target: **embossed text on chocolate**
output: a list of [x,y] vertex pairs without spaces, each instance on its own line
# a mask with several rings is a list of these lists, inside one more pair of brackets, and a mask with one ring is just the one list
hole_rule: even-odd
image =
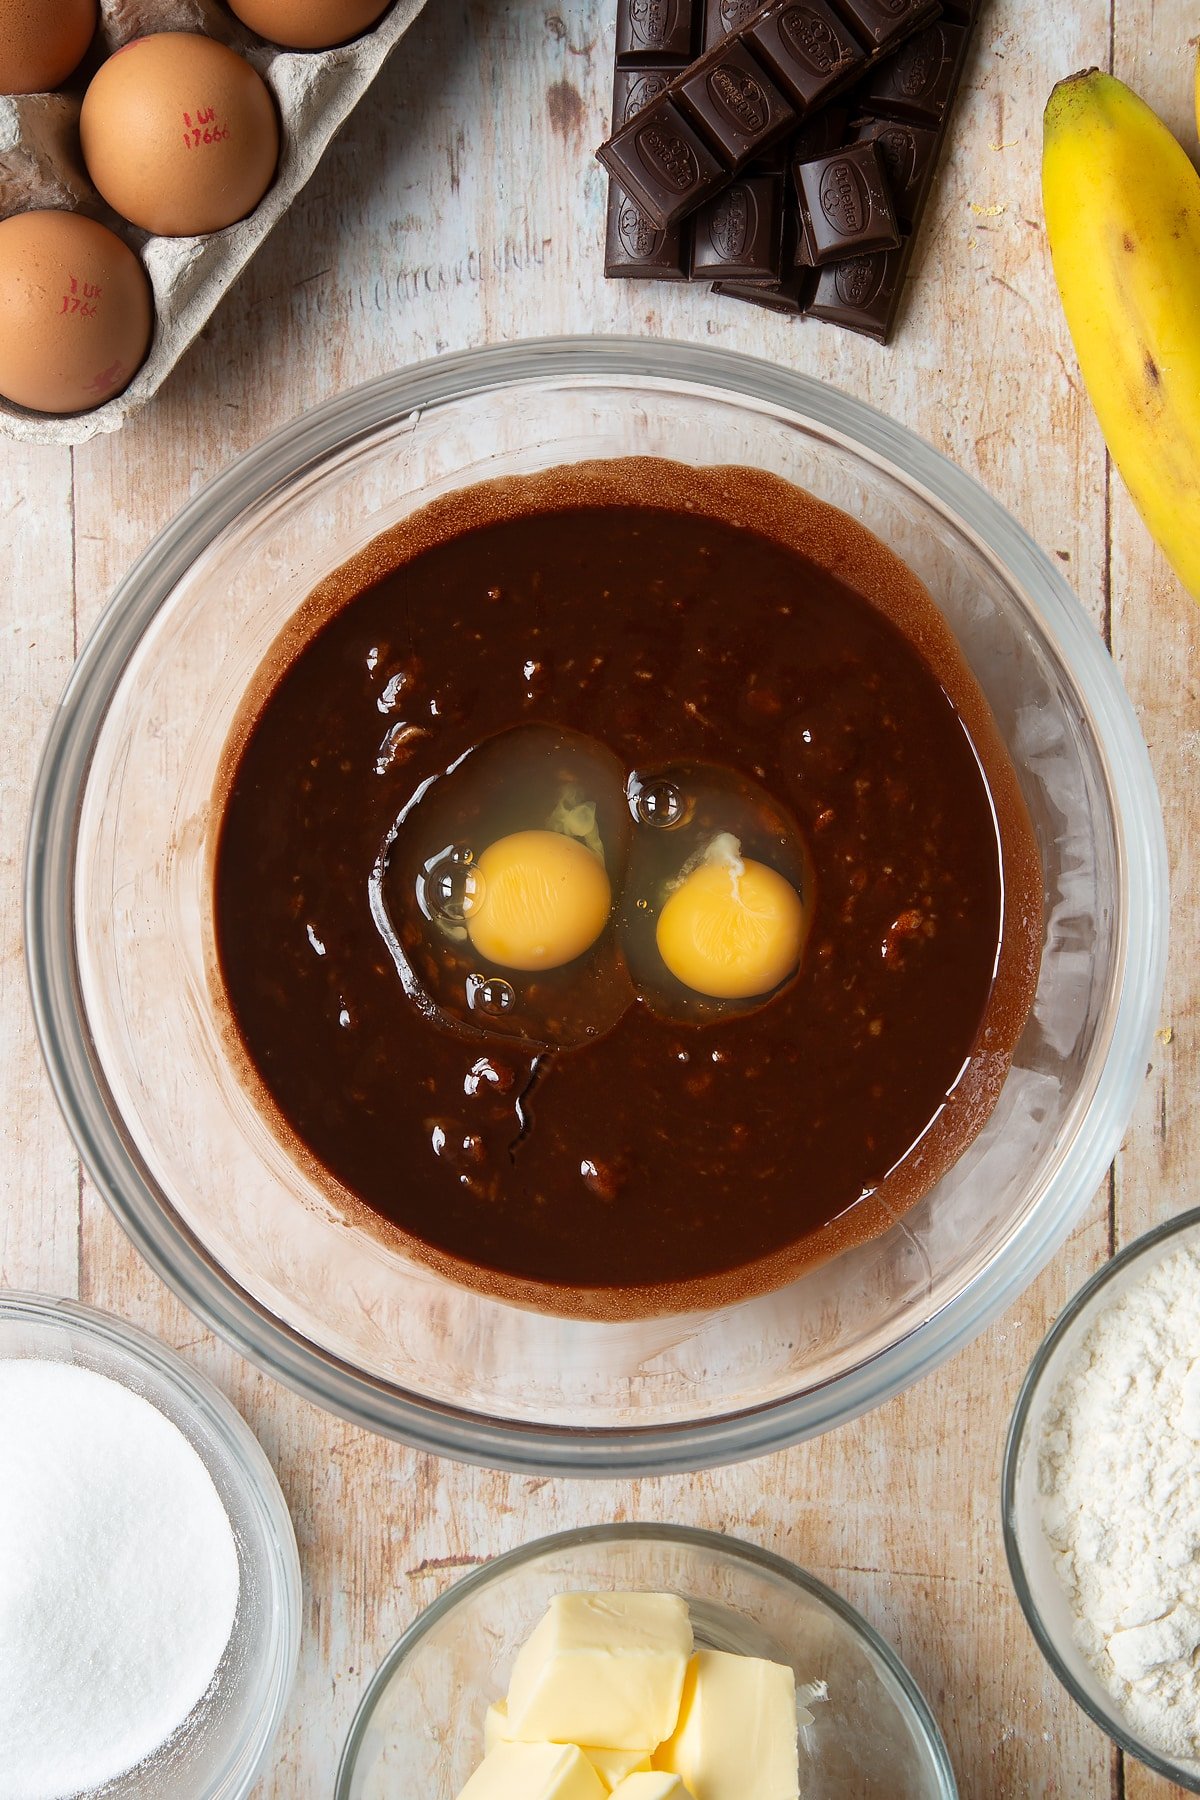
[[639,157],[652,176],[683,194],[700,178],[695,156],[690,147],[679,138],[661,128],[650,126],[638,133],[635,140]]
[[834,270],[834,284],[839,298],[848,306],[861,309],[870,305],[879,291],[885,272],[884,259],[879,256],[855,258],[837,265]]
[[707,86],[713,104],[733,123],[749,134],[761,131],[769,120],[770,107],[762,87],[752,76],[720,64],[708,75]]
[[851,163],[843,159],[830,163],[825,172],[819,194],[822,211],[832,227],[845,236],[863,231],[869,209],[869,199],[861,176]]
[[722,195],[714,207],[709,227],[709,236],[715,250],[725,261],[736,262],[742,257],[756,227],[757,219],[751,215],[755,205],[751,191],[746,186],[735,186]]
[[825,20],[806,6],[793,6],[783,13],[779,20],[780,31],[798,55],[818,74],[827,74],[835,69],[841,59],[841,46],[836,34]]

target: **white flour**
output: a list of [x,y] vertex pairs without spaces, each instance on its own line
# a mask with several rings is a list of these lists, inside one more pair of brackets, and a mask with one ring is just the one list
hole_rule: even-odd
[[1044,1529],[1076,1620],[1076,1641],[1134,1731],[1148,1744],[1175,1758],[1200,1759],[1200,1363],[1200,1251],[1187,1246],[1168,1255],[1098,1316],[1050,1402],[1038,1451]]
[[0,1792],[5,1800],[57,1800],[98,1786],[141,1762],[171,1735],[207,1691],[231,1633],[239,1590],[237,1553],[229,1518],[203,1462],[178,1428],[153,1406],[113,1380],[84,1368],[52,1361],[0,1357]]

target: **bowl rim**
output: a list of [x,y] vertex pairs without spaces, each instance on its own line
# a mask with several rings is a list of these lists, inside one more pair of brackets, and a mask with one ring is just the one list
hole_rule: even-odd
[[[26,957],[34,1017],[51,1084],[83,1163],[104,1199],[149,1265],[201,1320],[254,1363],[321,1408],[419,1449],[509,1471],[604,1476],[692,1471],[769,1453],[856,1417],[928,1373],[998,1316],[1055,1252],[1094,1193],[1119,1146],[1143,1077],[1165,973],[1167,908],[1166,844],[1156,786],[1136,716],[1103,642],[1049,558],[984,488],[906,427],[831,385],[740,353],[655,339],[564,337],[477,348],[414,365],[338,395],[285,425],[233,462],[168,522],[120,583],[82,649],[51,724],[34,786],[25,864]],[[886,1347],[827,1381],[772,1401],[697,1419],[637,1426],[578,1428],[496,1419],[417,1394],[365,1373],[306,1338],[229,1277],[165,1199],[121,1123],[91,1048],[78,977],[73,911],[75,830],[94,743],[126,665],[149,623],[199,554],[241,515],[287,485],[432,407],[521,384],[607,379],[654,387],[675,384],[786,414],[887,470],[900,484],[946,512],[1036,606],[1040,623],[1087,696],[1110,791],[1122,896],[1121,979],[1103,1064],[1095,1074],[1071,1168],[1059,1167],[998,1254],[963,1287]]]
[[548,1553],[602,1543],[637,1541],[684,1544],[711,1554],[718,1553],[789,1582],[829,1608],[852,1629],[885,1666],[910,1705],[941,1784],[942,1800],[958,1800],[958,1786],[938,1722],[918,1683],[894,1649],[847,1599],[799,1565],[748,1540],[703,1528],[649,1521],[621,1521],[567,1529],[532,1540],[490,1559],[448,1587],[418,1614],[386,1653],[359,1701],[341,1754],[334,1789],[334,1800],[352,1800],[350,1787],[370,1717],[393,1676],[423,1637],[469,1595]]
[[1021,1384],[1006,1437],[1001,1476],[1001,1523],[1007,1564],[1018,1602],[1042,1655],[1070,1698],[1125,1752],[1188,1791],[1200,1795],[1200,1767],[1185,1768],[1139,1739],[1114,1710],[1103,1709],[1082,1689],[1062,1655],[1036,1601],[1021,1550],[1016,1517],[1016,1488],[1020,1464],[1027,1449],[1026,1434],[1035,1398],[1045,1379],[1055,1352],[1080,1329],[1082,1316],[1099,1294],[1129,1268],[1173,1239],[1200,1225],[1200,1205],[1172,1217],[1131,1240],[1099,1267],[1068,1300],[1037,1348]]
[[264,1771],[294,1686],[302,1627],[302,1575],[293,1522],[277,1476],[262,1446],[241,1413],[213,1383],[160,1340],[119,1316],[75,1299],[4,1287],[0,1292],[0,1333],[8,1324],[26,1324],[66,1331],[69,1336],[99,1342],[122,1362],[144,1371],[164,1383],[226,1448],[254,1523],[269,1591],[269,1611],[276,1641],[264,1703],[234,1747],[194,1800],[245,1800]]

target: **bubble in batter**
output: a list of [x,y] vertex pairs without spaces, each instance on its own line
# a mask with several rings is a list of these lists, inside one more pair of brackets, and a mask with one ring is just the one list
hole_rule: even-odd
[[475,862],[473,850],[469,846],[451,845],[431,859],[418,882],[418,901],[431,920],[454,931],[465,927],[467,911],[483,903],[484,880]]
[[582,734],[539,724],[513,728],[472,748],[412,793],[386,836],[369,881],[372,912],[408,1000],[429,1018],[465,1035],[515,1038],[534,1048],[568,1047],[608,1032],[634,1001],[633,989],[612,926],[613,894],[621,879],[633,830],[625,795],[625,772],[610,751]]
[[511,1012],[516,1004],[516,993],[512,984],[503,978],[472,974],[467,979],[466,988],[468,1004],[474,1012],[489,1018],[499,1018]]
[[[635,772],[627,778],[626,792],[632,816],[641,823],[634,833],[618,914],[618,934],[638,995],[653,1011],[683,1020],[704,1021],[760,1006],[800,969],[813,910],[814,878],[804,838],[793,816],[755,781],[723,765],[695,762]],[[664,829],[653,826],[641,809],[649,794],[657,797],[650,816],[659,811],[658,796],[672,796],[660,811]]]
[[690,810],[687,799],[676,784],[666,779],[642,779],[636,772],[627,779],[626,790],[635,823],[659,829],[673,829],[687,822]]

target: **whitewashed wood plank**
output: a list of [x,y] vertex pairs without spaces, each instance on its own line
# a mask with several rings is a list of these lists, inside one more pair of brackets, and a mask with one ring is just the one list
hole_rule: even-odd
[[0,843],[0,1064],[2,1068],[3,1152],[0,1156],[0,1285],[71,1295],[77,1290],[78,1182],[76,1160],[45,1076],[33,1028],[24,963],[22,873],[29,799],[44,735],[74,658],[71,452],[30,446],[7,446],[0,470],[0,570],[0,817],[4,822]]
[[[1193,1174],[1200,1149],[1200,1112],[1198,1108],[1200,980],[1195,953],[1200,916],[1194,900],[1200,869],[1194,826],[1197,783],[1200,778],[1200,609],[1185,594],[1149,538],[1115,469],[1110,472],[1112,647],[1147,738],[1164,806],[1172,887],[1171,950],[1160,1032],[1153,1050],[1150,1079],[1116,1168],[1116,1224],[1118,1241],[1127,1241],[1157,1222],[1200,1201]],[[1193,80],[1197,47],[1195,9],[1168,5],[1146,11],[1129,0],[1116,0],[1114,71],[1152,104],[1194,156],[1197,151]],[[1126,1800],[1157,1800],[1184,1792],[1126,1757],[1124,1771]]]

